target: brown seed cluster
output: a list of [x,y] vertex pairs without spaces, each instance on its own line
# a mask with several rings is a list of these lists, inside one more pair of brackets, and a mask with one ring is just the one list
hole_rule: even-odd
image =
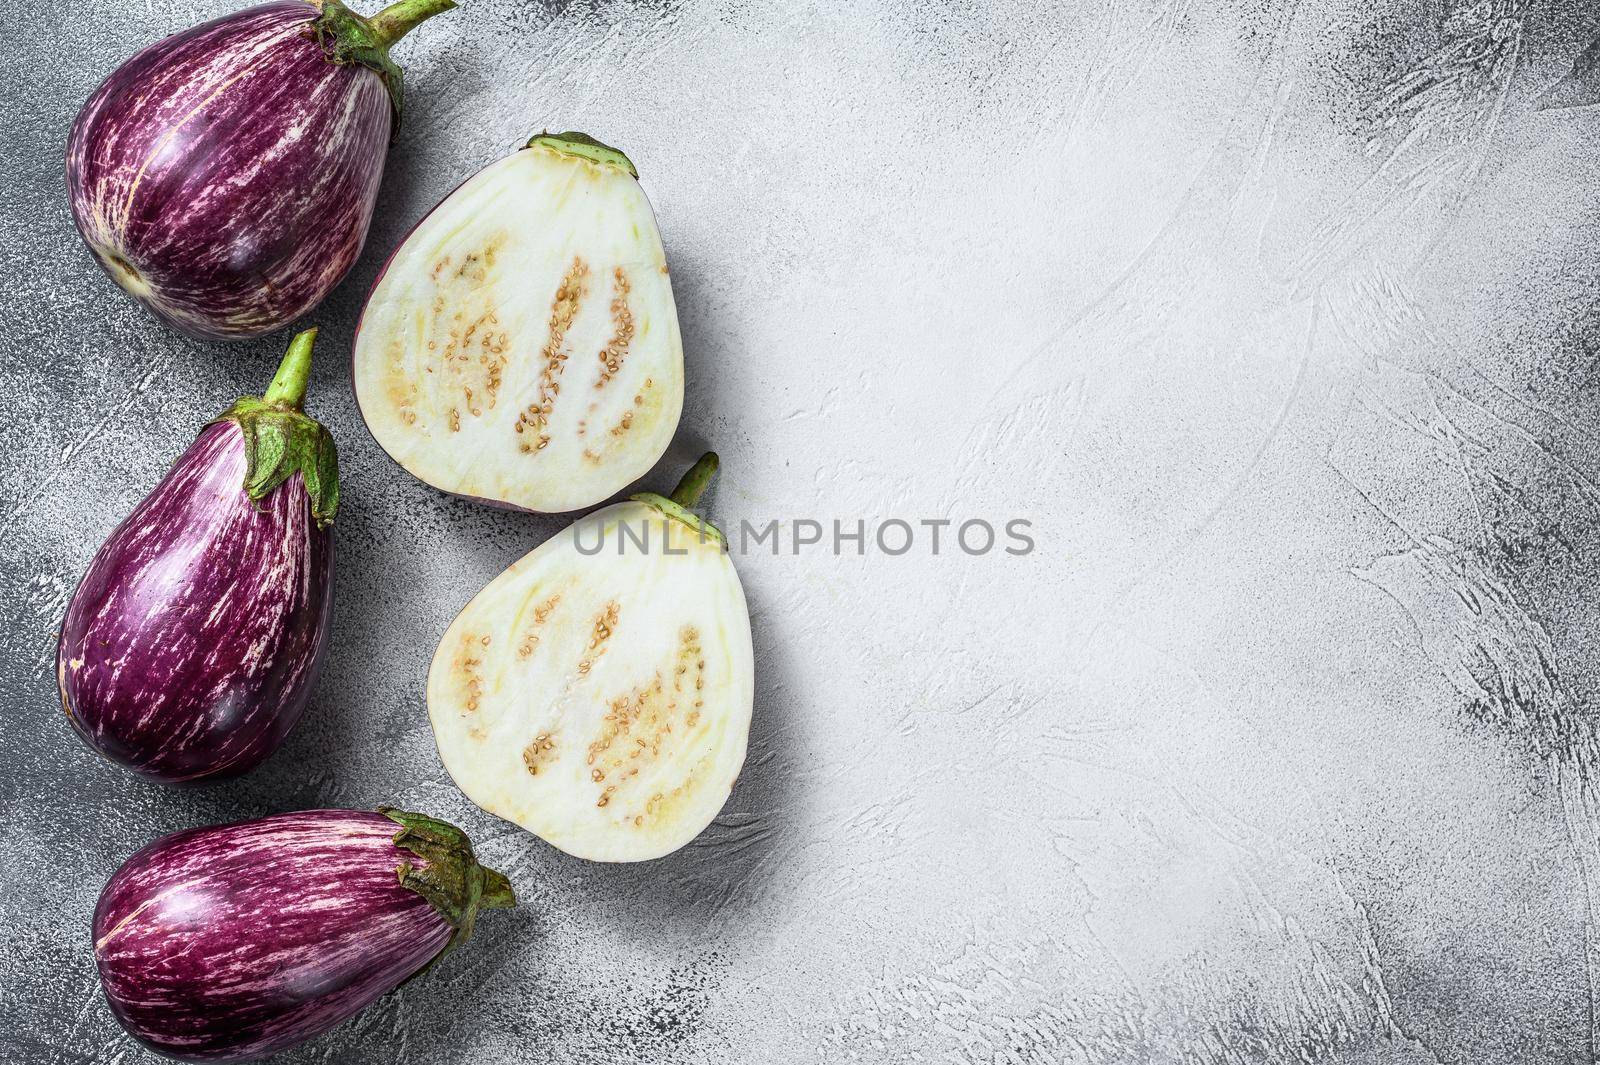
[[614,270],[613,283],[613,297],[610,307],[613,329],[612,334],[598,356],[603,367],[595,387],[600,390],[618,373],[627,354],[635,331],[634,319],[628,301],[631,286],[623,269],[619,266]]
[[445,358],[447,366],[452,356],[458,361],[457,372],[461,378],[465,404],[472,417],[481,417],[486,409],[494,409],[502,382],[509,346],[509,335],[500,326],[500,320],[494,311],[488,309],[458,332],[458,328],[465,315],[461,311],[455,314],[455,324],[451,329]]
[[[692,728],[698,724],[704,704],[703,695],[706,666],[698,632],[691,626],[685,626],[680,632],[680,651],[673,682],[675,695],[684,696],[685,684],[693,684],[688,693],[692,699],[692,707],[686,719],[687,727]],[[693,678],[688,676],[691,670],[692,663]]]
[[556,593],[535,607],[532,625],[528,628],[518,646],[517,653],[520,659],[528,659],[539,644],[540,630],[561,599],[561,593]]
[[549,337],[542,351],[543,367],[540,375],[538,398],[518,417],[514,431],[525,438],[519,442],[519,450],[526,454],[545,448],[551,440],[547,430],[554,403],[560,391],[559,380],[568,357],[566,338],[587,292],[589,268],[579,256],[574,258],[554,296],[549,317]]
[[417,418],[416,405],[420,397],[416,376],[411,372],[408,361],[409,349],[399,335],[391,338],[386,349],[388,368],[385,384],[389,402],[401,420],[408,425],[415,425]]
[[[646,396],[653,387],[653,379],[647,378],[632,400],[632,408],[623,413],[617,423],[606,430],[611,438],[620,438],[632,427],[638,410],[643,406]],[[585,459],[597,463],[603,458],[602,452],[593,448],[586,448],[583,453]]]
[[[651,683],[609,701],[598,736],[588,745],[587,758],[591,781],[600,786],[596,807],[607,808],[620,791],[639,775],[641,767],[672,755],[671,738],[683,710],[692,703],[683,725],[691,729],[698,722],[703,704],[705,662],[698,632],[687,625],[680,631],[670,693],[659,671]],[[647,819],[665,812],[669,804],[693,788],[693,776],[686,776],[675,788],[635,797],[643,800],[642,806],[634,806],[631,821],[641,827]]]
[[[641,756],[647,753],[659,758],[662,734],[670,729],[670,725],[664,726],[662,708],[663,684],[658,673],[652,684],[611,700],[603,719],[600,733],[588,748],[587,762],[591,768],[591,780],[598,784],[605,784],[598,797],[596,806],[606,807],[621,783],[638,775]],[[617,782],[606,783],[609,775],[615,775]],[[644,735],[634,736],[635,726]],[[615,745],[617,753],[610,753]]]
[[587,675],[593,664],[604,652],[605,646],[614,631],[619,619],[619,605],[612,600],[595,619],[588,648],[578,665],[578,675]]
[[[427,342],[428,353],[441,370],[440,387],[460,398],[451,398],[445,421],[452,432],[460,431],[463,414],[476,418],[495,406],[509,355],[510,339],[488,297],[497,255],[506,238],[501,234],[456,264],[452,255],[442,256],[431,270],[436,289],[432,307],[433,338]],[[402,411],[401,418],[414,425],[415,410]],[[468,309],[477,304],[476,313]]]
[[474,712],[478,709],[483,689],[483,655],[491,643],[491,637],[487,635],[477,636],[469,633],[464,635],[452,665],[453,672],[462,685],[464,712]]
[[523,750],[522,759],[529,774],[536,776],[541,768],[555,758],[555,738],[553,734],[541,731]]

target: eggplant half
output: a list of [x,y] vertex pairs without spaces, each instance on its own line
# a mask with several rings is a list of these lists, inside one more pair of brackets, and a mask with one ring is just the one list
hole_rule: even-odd
[[646,493],[591,514],[516,562],[481,591],[450,625],[433,659],[426,688],[429,711],[442,762],[463,792],[485,810],[518,824],[569,854],[598,861],[638,861],[665,855],[694,839],[722,809],[745,758],[754,692],[751,632],[742,588],[718,530],[691,510],[716,467],[716,457],[710,454],[697,463],[670,498]]
[[374,438],[400,465],[425,482],[444,491],[530,511],[562,512],[597,504],[645,474],[663,454],[676,429],[684,398],[682,344],[664,252],[651,207],[626,156],[581,133],[536,136],[525,148],[479,172],[438,205],[394,252],[366,302],[354,349],[354,383],[360,409]]
[[469,839],[453,826],[418,814],[384,808],[377,811],[313,810],[165,835],[130,858],[107,882],[93,916],[93,946],[105,997],[115,1017],[134,1038],[157,1052],[186,1061],[247,1061],[282,1051],[330,1030],[423,969],[471,936],[479,909],[512,907],[513,890],[504,876],[477,864]]
[[403,0],[367,19],[334,0],[286,0],[242,10],[171,36],[141,51],[113,72],[84,105],[71,130],[66,158],[70,203],[77,228],[103,268],[121,287],[166,322],[196,336],[227,339],[260,335],[283,327],[318,305],[353,265],[364,243],[401,102],[401,73],[387,54],[390,46],[424,19],[455,6],[454,0]]
[[329,431],[302,411],[316,329],[297,335],[264,397],[244,397],[201,432],[158,485],[100,547],[68,605],[58,643],[57,674],[62,704],[73,727],[90,748],[157,781],[175,782],[242,773],[270,756],[300,718],[309,700],[328,639],[333,569],[332,528],[339,492],[336,450]]

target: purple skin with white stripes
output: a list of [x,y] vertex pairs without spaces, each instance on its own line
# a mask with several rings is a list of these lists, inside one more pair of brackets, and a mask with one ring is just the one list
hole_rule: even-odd
[[72,214],[84,239],[111,278],[159,317],[194,336],[229,339],[255,336],[281,328],[317,306],[352,267],[365,240],[400,104],[400,72],[388,57],[388,47],[423,19],[454,6],[454,0],[402,0],[369,20],[330,0],[319,5],[286,0],[237,12],[171,36],[141,51],[112,73],[83,106],[68,137],[67,176]]
[[300,411],[315,329],[297,337],[265,398],[248,397],[203,430],[154,490],[101,546],[67,608],[58,647],[57,670],[62,703],[76,732],[96,751],[149,777],[170,783],[240,773],[258,764],[276,749],[305,711],[327,641],[331,603],[333,552],[331,523],[337,504],[337,463],[331,438],[323,427]]
[[154,842],[130,858],[107,882],[94,913],[93,942],[102,987],[114,1016],[133,1037],[157,1052],[189,1061],[245,1061],[269,1055],[326,1032],[363,1009],[470,936],[479,909],[509,907],[515,902],[506,878],[477,864],[469,842],[457,828],[421,815],[386,809],[381,811],[315,810],[175,833]]

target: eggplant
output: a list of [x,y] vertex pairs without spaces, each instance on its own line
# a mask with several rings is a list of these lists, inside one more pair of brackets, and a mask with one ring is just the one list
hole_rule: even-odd
[[252,337],[279,329],[319,305],[353,265],[365,240],[402,98],[402,76],[388,48],[418,23],[455,5],[454,0],[402,0],[367,19],[334,0],[288,0],[245,9],[176,34],[144,49],[115,70],[85,102],[69,134],[66,165],[70,204],[78,230],[103,268],[125,290],[164,321],[194,336],[224,339]]
[[754,692],[751,631],[743,591],[718,529],[691,510],[717,467],[716,455],[706,455],[688,472],[670,498],[647,492],[589,515],[519,560],[482,590],[451,623],[432,660],[426,698],[441,760],[461,790],[484,810],[516,823],[572,855],[598,861],[638,861],[662,856],[690,842],[723,807],[746,756]]
[[284,1050],[336,1027],[470,937],[480,909],[511,907],[515,900],[507,878],[478,864],[468,838],[455,826],[415,813],[380,807],[380,811],[314,810],[168,834],[132,856],[107,882],[93,915],[93,944],[100,979],[111,1012],[132,1037],[157,1052],[188,1061],[246,1061]]
[[628,156],[579,132],[537,135],[521,150],[480,170],[430,212],[392,255],[368,296],[353,349],[353,374],[358,405],[376,442],[406,470],[437,489],[499,505],[538,512],[575,511],[611,497],[651,470],[673,437],[684,401],[682,340],[662,242],[651,207]]
[[155,780],[174,782],[243,773],[273,753],[304,712],[326,647],[332,602],[333,524],[339,496],[336,448],[327,429],[301,411],[316,333],[312,328],[295,337],[264,397],[244,397],[200,433],[157,486],[101,545],[67,607],[58,644],[57,675],[63,707],[75,731],[96,751]]

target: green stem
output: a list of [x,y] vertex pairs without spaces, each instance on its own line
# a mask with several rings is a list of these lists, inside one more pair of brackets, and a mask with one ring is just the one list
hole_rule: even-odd
[[367,20],[378,47],[385,48],[391,46],[426,19],[457,7],[455,0],[398,0]]
[[400,863],[396,871],[400,885],[426,899],[455,930],[455,935],[430,965],[471,936],[479,910],[487,908],[512,908],[516,902],[508,878],[477,863],[469,838],[455,826],[428,816],[381,806],[377,811],[402,826],[393,839],[394,845],[420,857],[426,863],[420,867],[407,860]]
[[295,335],[270,385],[263,396],[265,405],[295,410],[301,409],[307,389],[313,349],[318,332],[317,326]]
[[683,476],[670,496],[672,502],[685,509],[694,508],[718,470],[719,464],[718,456],[713,452],[707,452]]
[[484,882],[479,905],[481,909],[508,909],[515,907],[515,897],[509,879],[495,870],[481,866],[484,874]]
[[541,146],[571,156],[619,169],[637,179],[638,173],[636,166],[623,152],[601,142],[586,134],[574,130],[552,135],[547,131],[531,138],[525,147]]

